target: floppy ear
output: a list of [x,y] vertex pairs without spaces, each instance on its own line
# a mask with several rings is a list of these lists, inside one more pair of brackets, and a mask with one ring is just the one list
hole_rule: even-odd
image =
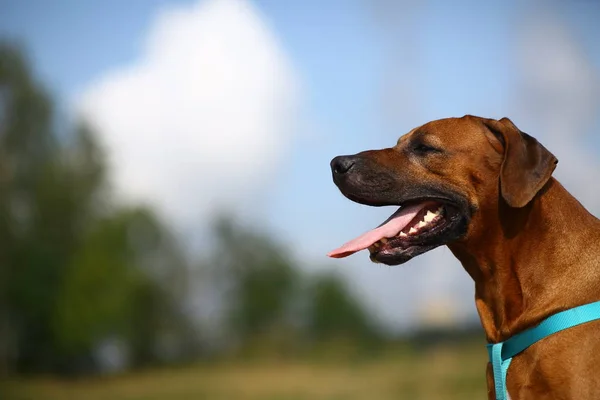
[[534,138],[519,130],[509,118],[503,118],[498,121],[490,119],[483,121],[487,128],[500,140],[504,147],[504,157],[500,173],[500,184],[501,194],[508,205],[514,208],[521,208],[528,204],[542,188],[550,178],[558,162],[557,158]]

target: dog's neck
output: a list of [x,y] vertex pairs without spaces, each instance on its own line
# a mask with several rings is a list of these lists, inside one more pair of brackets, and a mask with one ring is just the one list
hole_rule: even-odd
[[[474,280],[476,292],[476,306],[489,342],[499,342],[536,324],[546,317],[559,311],[589,302],[600,300],[600,292],[596,289],[600,283],[600,260],[594,259],[594,254],[599,254],[600,244],[593,241],[600,229],[600,221],[591,215],[558,181],[551,179],[540,193],[523,209],[512,209],[501,200],[495,208],[478,211],[479,216],[473,218],[486,218],[491,223],[477,224],[478,226],[497,227],[496,231],[469,232],[467,239],[448,246]],[[551,260],[561,260],[561,265],[557,265]]]

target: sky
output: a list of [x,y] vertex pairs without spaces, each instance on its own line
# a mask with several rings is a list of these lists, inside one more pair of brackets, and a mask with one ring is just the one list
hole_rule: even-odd
[[0,0],[0,35],[23,42],[39,78],[59,100],[61,112],[69,118],[85,117],[95,128],[108,151],[115,196],[122,202],[150,202],[193,245],[201,247],[207,223],[219,211],[230,210],[240,222],[270,232],[289,247],[307,270],[333,270],[345,275],[353,288],[390,329],[402,330],[421,322],[459,322],[474,318],[473,283],[447,249],[442,247],[395,269],[370,263],[365,253],[334,261],[326,259],[325,253],[382,221],[395,209],[362,207],[345,199],[330,181],[329,161],[333,156],[393,145],[399,136],[432,119],[470,114],[494,118],[509,117],[524,131],[536,137],[560,159],[555,176],[591,211],[600,216],[600,190],[593,173],[600,170],[600,3],[592,1],[403,1],[149,0],[85,2],[74,0]]

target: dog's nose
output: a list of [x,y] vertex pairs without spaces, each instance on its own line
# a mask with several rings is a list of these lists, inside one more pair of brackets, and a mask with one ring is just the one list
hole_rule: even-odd
[[350,156],[338,156],[333,158],[330,164],[333,173],[339,175],[347,173],[354,165],[355,161],[354,157]]

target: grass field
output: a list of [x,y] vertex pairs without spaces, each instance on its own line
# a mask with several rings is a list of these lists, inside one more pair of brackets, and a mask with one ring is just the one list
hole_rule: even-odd
[[342,360],[266,361],[224,362],[134,373],[125,375],[68,381],[42,377],[10,380],[0,385],[0,400],[131,400],[238,399],[242,400],[367,399],[385,400],[390,399],[432,400],[455,399],[486,399],[485,375],[486,355],[483,346],[461,345],[408,352],[391,350],[376,358],[366,359]]

